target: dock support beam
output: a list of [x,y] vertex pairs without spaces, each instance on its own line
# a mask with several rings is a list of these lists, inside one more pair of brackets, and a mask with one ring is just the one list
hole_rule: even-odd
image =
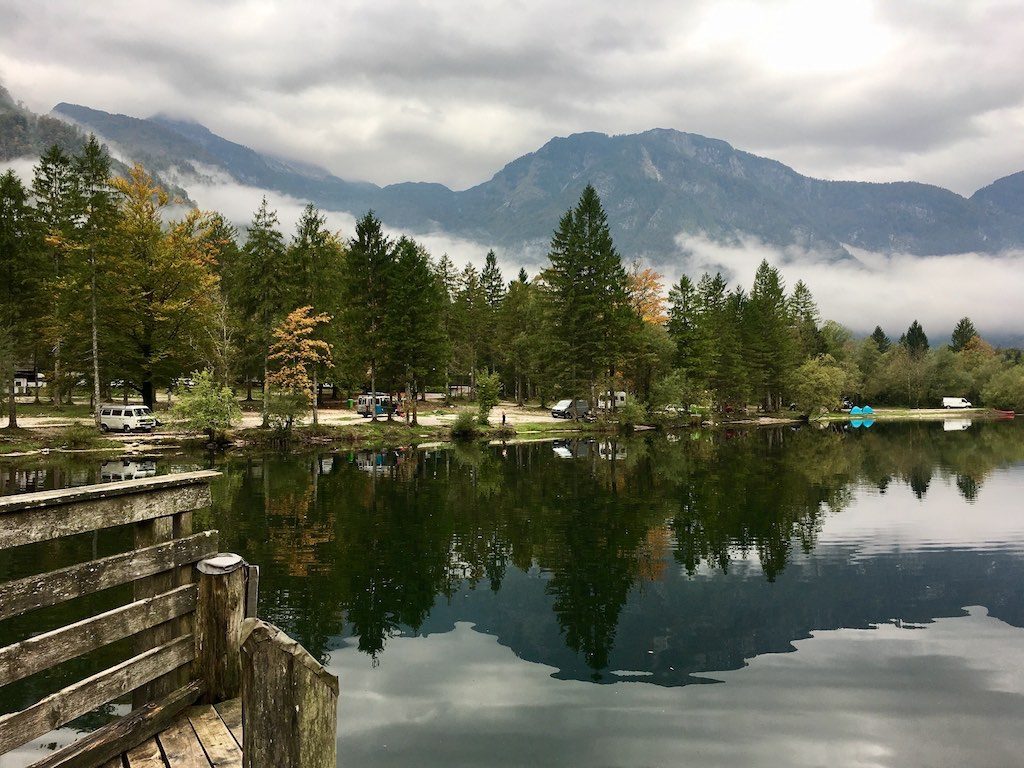
[[196,634],[197,677],[204,682],[206,691],[204,699],[207,703],[214,703],[238,697],[241,691],[240,651],[240,629],[245,616],[246,592],[245,561],[236,554],[219,554],[198,563],[199,579]]
[[276,627],[256,619],[245,619],[241,634],[243,735],[243,768],[337,768],[336,724],[339,687],[337,677],[331,674],[301,646]]

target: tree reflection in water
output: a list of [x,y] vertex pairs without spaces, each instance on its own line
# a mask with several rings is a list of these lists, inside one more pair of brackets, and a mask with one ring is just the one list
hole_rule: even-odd
[[[853,433],[840,427],[684,433],[674,438],[582,440],[536,444],[278,458],[225,462],[208,524],[221,528],[224,543],[254,562],[265,563],[261,611],[322,658],[347,635],[376,660],[393,634],[426,632],[429,616],[458,610],[452,600],[467,600],[482,583],[490,593],[501,593],[511,572],[538,574],[565,645],[597,680],[608,670],[624,606],[632,593],[664,580],[672,561],[692,578],[707,572],[729,574],[735,562],[758,562],[766,585],[777,581],[797,552],[811,553],[825,516],[841,511],[859,485],[886,492],[893,482],[906,484],[922,499],[936,477],[951,477],[965,499],[973,501],[992,469],[1024,458],[1019,426],[984,423],[968,433],[944,433],[935,424],[910,424]],[[544,621],[534,611],[517,618],[527,623]]]

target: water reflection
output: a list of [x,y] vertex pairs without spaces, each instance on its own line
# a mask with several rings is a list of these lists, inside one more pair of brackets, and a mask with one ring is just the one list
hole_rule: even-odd
[[525,659],[551,665],[560,677],[609,682],[640,672],[645,681],[671,686],[701,680],[714,671],[736,668],[760,653],[785,650],[817,628],[862,627],[896,618],[913,622],[961,614],[964,605],[985,604],[999,617],[1020,626],[1021,601],[1014,587],[1024,573],[1017,536],[994,526],[989,536],[1009,535],[1009,547],[981,558],[977,548],[959,546],[954,525],[929,549],[853,559],[848,541],[821,543],[824,527],[881,501],[893,514],[926,498],[933,522],[947,516],[960,519],[991,479],[995,493],[1009,476],[996,470],[1024,459],[1021,429],[1013,425],[980,424],[969,434],[945,433],[940,423],[853,430],[847,428],[687,433],[674,440],[570,440],[544,444],[249,460],[226,462],[210,518],[233,548],[266,565],[262,610],[322,658],[349,643],[379,662],[391,637],[450,631],[460,621],[471,622]]
[[[761,654],[788,650],[816,630],[866,627],[882,622],[916,623],[963,614],[964,605],[985,605],[995,618],[1024,627],[1022,524],[1009,514],[1023,489],[1024,425],[979,423],[964,431],[923,424],[680,433],[668,438],[577,440],[506,446],[218,459],[213,508],[197,523],[221,529],[222,546],[263,565],[261,613],[287,630],[322,660],[336,649],[354,647],[376,664],[386,657],[391,639],[451,632],[462,621],[492,636],[522,659],[549,665],[556,677],[601,682],[630,679],[670,686],[709,681]],[[10,465],[0,470],[0,491],[15,492],[151,472],[145,461],[90,467],[67,463]],[[194,468],[208,461],[186,457],[156,463],[160,472]]]

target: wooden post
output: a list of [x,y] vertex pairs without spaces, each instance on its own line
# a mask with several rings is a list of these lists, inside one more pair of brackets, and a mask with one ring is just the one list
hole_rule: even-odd
[[210,704],[238,697],[241,690],[240,661],[240,629],[245,613],[245,561],[236,554],[219,554],[196,564],[200,574],[199,584],[196,629],[196,655],[198,664],[197,675],[206,685],[205,700]]
[[241,633],[243,733],[243,768],[336,768],[337,755],[336,732],[337,703],[339,691],[338,678],[327,671],[303,648],[279,629],[258,619],[245,619]]

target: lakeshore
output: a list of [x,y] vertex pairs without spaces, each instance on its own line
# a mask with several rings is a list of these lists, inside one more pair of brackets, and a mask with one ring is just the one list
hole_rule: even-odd
[[[340,446],[383,449],[422,444],[441,444],[451,442],[451,427],[460,413],[477,413],[472,403],[444,406],[434,400],[423,404],[415,424],[407,424],[402,416],[374,421],[345,408],[327,407],[318,411],[318,424],[313,426],[309,414],[284,441],[278,432],[260,427],[259,411],[244,411],[238,425],[228,433],[228,440],[221,448],[229,450],[261,449],[270,445],[278,449],[304,450],[310,446]],[[13,431],[0,426],[0,457],[14,458],[47,453],[115,453],[131,455],[205,445],[205,435],[187,431],[171,419],[152,432],[102,434],[94,425],[87,406],[75,404],[57,409],[42,405],[20,405],[19,428]],[[552,418],[549,409],[503,401],[493,410],[488,427],[481,426],[477,439],[509,442],[620,432],[619,425],[611,419],[592,421]],[[892,421],[988,419],[1008,418],[1008,414],[990,409],[892,408],[881,407],[868,415],[852,415],[847,411],[831,412],[809,419],[810,423],[825,423]],[[788,411],[774,414],[728,415],[695,414],[659,419],[633,427],[634,431],[772,426],[802,423],[806,420]],[[156,412],[162,420],[167,419],[167,411]]]

